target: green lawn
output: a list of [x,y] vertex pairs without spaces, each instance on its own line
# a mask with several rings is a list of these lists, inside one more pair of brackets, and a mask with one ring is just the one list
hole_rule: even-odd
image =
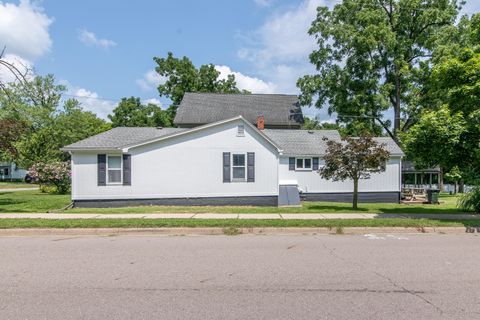
[[7,192],[2,192],[0,189],[0,213],[14,212],[17,213],[44,212],[61,209],[70,203],[70,195],[59,195],[42,193],[38,190]]
[[[82,208],[67,210],[61,212],[68,213],[160,213],[164,212],[173,213],[203,213],[207,212],[212,213],[352,213],[356,212],[365,213],[458,213],[459,211],[456,207],[457,196],[442,194],[440,199],[443,203],[439,205],[421,205],[387,204],[376,203],[370,204],[360,204],[359,209],[353,210],[350,203],[316,202],[304,202],[301,207],[250,207],[246,206],[240,207],[222,207],[206,206],[202,207],[172,206],[146,206],[119,208],[100,208],[90,209]],[[70,203],[70,195],[55,195],[42,193],[38,190],[9,192],[0,192],[0,213],[12,213],[47,212],[57,211]]]
[[36,188],[37,186],[38,185],[32,184],[30,184],[22,182],[16,182],[0,181],[0,192],[2,189],[6,189],[25,188]]
[[275,220],[271,219],[259,220],[249,219],[251,220],[205,219],[83,219],[61,220],[39,219],[0,219],[0,229],[15,228],[129,228],[188,227],[192,228],[197,227],[243,228],[262,227],[323,227],[330,228],[355,227],[412,227],[416,228],[429,227],[463,227],[480,228],[480,220],[457,220],[453,221],[449,220],[425,219],[382,219],[366,220],[350,219],[342,220],[338,219],[326,220]]

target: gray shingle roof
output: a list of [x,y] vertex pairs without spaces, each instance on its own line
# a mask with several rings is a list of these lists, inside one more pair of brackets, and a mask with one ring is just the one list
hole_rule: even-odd
[[299,127],[303,122],[303,117],[298,101],[298,97],[294,95],[268,94],[227,94],[205,93],[186,93],[177,111],[174,123],[178,125],[195,125],[211,123],[241,115],[249,122],[254,123],[259,115],[265,115],[265,126],[288,126]]
[[439,166],[437,166],[429,168],[421,169],[415,168],[415,166],[413,162],[411,161],[402,161],[402,172],[414,172],[433,173],[438,173],[441,171]]
[[284,154],[295,155],[320,155],[325,153],[326,147],[326,142],[322,140],[325,137],[334,140],[340,140],[340,136],[337,130],[309,130],[265,129],[264,133],[277,144],[278,144],[283,151]]
[[388,137],[377,137],[373,139],[375,140],[375,141],[382,144],[385,144],[385,149],[391,153],[389,154],[400,155],[404,155],[403,151],[401,149],[398,145],[392,138]]
[[[177,128],[132,127],[118,127],[80,141],[64,147],[63,150],[71,151],[76,150],[112,150],[121,149],[133,145],[154,140],[161,137],[166,137],[177,133],[195,129]],[[326,147],[326,143],[323,138],[340,141],[340,136],[337,130],[307,130],[285,129],[266,129],[262,132],[283,150],[283,153],[289,155],[321,155],[325,153]],[[375,139],[380,143],[385,143],[388,151],[392,154],[403,155],[403,153],[396,143],[390,138],[380,137]]]
[[62,149],[72,150],[70,149],[87,150],[93,150],[97,149],[102,150],[118,149],[124,147],[134,144],[150,140],[182,131],[188,130],[189,129],[173,128],[161,128],[161,129],[153,127],[118,127],[66,146]]

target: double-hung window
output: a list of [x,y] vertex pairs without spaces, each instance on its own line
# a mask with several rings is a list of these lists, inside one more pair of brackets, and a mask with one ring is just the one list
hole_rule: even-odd
[[110,184],[121,184],[122,182],[122,156],[120,155],[108,155],[107,158],[107,183]]
[[312,170],[312,158],[296,158],[296,170]]
[[232,157],[232,181],[246,181],[246,163],[245,154],[233,154]]

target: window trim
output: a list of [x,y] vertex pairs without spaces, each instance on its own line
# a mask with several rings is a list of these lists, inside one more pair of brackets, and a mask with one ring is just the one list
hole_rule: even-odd
[[[106,157],[106,185],[123,185],[123,155],[121,154],[107,154]],[[114,168],[110,170],[113,170],[120,171],[120,182],[110,182],[109,179],[109,169],[110,171],[109,164],[109,157],[120,157],[120,168]]]
[[[312,171],[313,169],[313,157],[295,157],[295,171]],[[305,168],[305,161],[306,159],[310,160],[310,166],[309,168]],[[303,168],[300,168],[296,165],[298,164],[297,161],[301,159],[302,161]]]
[[[231,182],[247,182],[247,153],[242,152],[238,152],[234,153],[232,151],[231,156],[231,170],[230,174],[231,178]],[[243,179],[239,178],[234,178],[233,175],[234,168],[244,168],[244,177]],[[244,157],[244,165],[242,166],[235,166],[234,163],[234,156],[236,155],[243,155]]]

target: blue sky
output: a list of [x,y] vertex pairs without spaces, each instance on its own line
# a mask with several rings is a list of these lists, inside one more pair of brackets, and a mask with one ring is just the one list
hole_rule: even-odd
[[[68,86],[68,95],[78,97],[85,109],[93,111],[103,118],[114,108],[120,98],[128,96],[138,96],[145,100],[169,106],[167,101],[159,97],[156,88],[161,79],[153,71],[155,65],[152,59],[155,55],[164,58],[169,50],[177,56],[187,56],[197,65],[213,63],[223,76],[233,72],[240,87],[259,93],[298,93],[295,83],[299,76],[315,72],[308,61],[308,55],[315,46],[314,40],[306,34],[308,27],[315,15],[315,8],[319,5],[332,6],[336,0],[230,0],[122,1],[104,0],[62,1],[58,0],[26,1],[0,1],[0,45],[7,45],[7,59],[33,67],[37,74],[53,73],[58,81]],[[324,110],[309,109],[304,112],[310,116],[319,115],[322,121],[331,120]],[[480,11],[480,2],[470,0],[463,11],[469,13]],[[5,73],[0,72],[0,77],[6,77]]]

